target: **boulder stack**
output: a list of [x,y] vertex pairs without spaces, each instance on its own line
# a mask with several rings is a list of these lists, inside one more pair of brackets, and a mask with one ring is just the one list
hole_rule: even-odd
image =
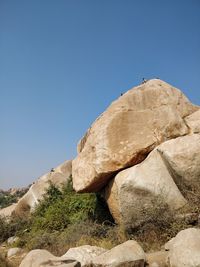
[[130,90],[111,104],[108,108],[93,124],[79,143],[78,148],[78,156],[72,161],[72,172],[74,189],[79,192],[95,192],[103,188],[114,175],[121,170],[135,165],[143,161],[152,150],[160,144],[166,141],[177,137],[186,135],[190,133],[189,125],[197,131],[196,121],[198,114],[193,117],[188,117],[188,125],[184,119],[199,109],[199,107],[195,106],[185,97],[181,91],[170,85],[158,79],[153,79]]

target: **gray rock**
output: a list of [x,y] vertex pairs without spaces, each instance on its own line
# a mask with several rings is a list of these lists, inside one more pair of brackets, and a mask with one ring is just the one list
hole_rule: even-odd
[[170,267],[199,267],[200,265],[200,229],[190,228],[188,228],[188,229],[180,231],[176,236],[167,243],[166,242],[165,248],[170,251],[169,252],[169,263]]
[[80,267],[81,265],[80,263],[73,259],[58,257],[53,256],[51,253],[46,250],[42,250],[38,249],[36,250],[34,250],[30,251],[22,261],[19,267],[50,267],[54,266],[59,267]]
[[96,257],[92,260],[92,266],[95,267],[124,267],[122,266],[131,267],[144,267],[145,259],[145,254],[143,250],[139,244],[136,241],[130,240],[126,242],[117,246],[110,250]]
[[95,246],[85,245],[83,246],[72,248],[69,249],[66,254],[63,255],[62,258],[72,258],[80,262],[82,267],[84,266],[88,266],[91,264],[94,257],[98,256],[107,251],[106,249]]

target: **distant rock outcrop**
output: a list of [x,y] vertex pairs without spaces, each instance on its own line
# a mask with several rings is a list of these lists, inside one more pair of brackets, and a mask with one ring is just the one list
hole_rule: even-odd
[[194,122],[198,118],[198,114],[194,117],[188,117],[187,124],[184,119],[199,109],[199,107],[195,106],[183,95],[181,91],[158,79],[153,79],[132,89],[111,104],[108,108],[92,125],[78,145],[79,154],[72,163],[72,172],[74,189],[79,192],[94,192],[99,190],[108,183],[109,179],[122,169],[130,167],[142,162],[155,147],[164,142],[171,139],[189,134],[191,131],[188,124],[196,132],[198,127]]
[[32,185],[29,189],[27,193],[15,204],[6,208],[0,210],[0,215],[6,216],[10,216],[13,214],[21,215],[25,212],[33,211],[35,207],[39,202],[39,201],[43,196],[50,184],[50,182],[56,186],[60,186],[64,183],[68,181],[71,175],[72,171],[72,166],[71,161],[65,161],[64,163],[55,168],[50,172],[42,176],[35,182]]

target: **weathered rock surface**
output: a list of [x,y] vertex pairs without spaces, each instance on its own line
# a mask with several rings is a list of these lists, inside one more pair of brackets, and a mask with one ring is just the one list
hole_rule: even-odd
[[200,134],[192,134],[190,135],[176,138],[163,143],[153,150],[143,162],[137,165],[122,171],[117,174],[107,187],[105,191],[105,195],[110,210],[113,216],[118,223],[122,222],[128,225],[130,223],[136,218],[141,209],[150,202],[152,197],[160,195],[169,206],[174,209],[180,208],[186,204],[186,201],[183,197],[181,190],[184,189],[184,184],[189,185],[199,183],[200,171]]
[[56,257],[46,250],[43,250],[38,249],[30,251],[22,261],[19,267],[50,267],[54,266],[61,267],[79,267],[81,266],[80,263],[75,260],[71,259],[64,258],[60,257]]
[[144,160],[148,153],[161,143],[167,140],[180,136],[188,134],[189,130],[185,123],[184,118],[200,108],[192,105],[184,95],[179,90],[164,82],[158,79],[154,79],[130,90],[110,105],[108,109],[96,120],[83,138],[79,143],[78,147],[79,153],[76,159],[72,163],[73,186],[76,191],[89,192],[97,191],[104,186],[113,175],[121,169],[129,167],[139,163]]
[[68,258],[72,258],[80,262],[82,267],[85,266],[90,266],[90,265],[92,262],[93,258],[98,256],[107,251],[108,250],[95,246],[85,245],[80,247],[70,248],[67,252],[67,253],[62,256],[63,258],[67,257]]
[[157,251],[159,252],[155,252],[146,254],[146,265],[144,266],[151,267],[168,267],[167,259],[168,257],[168,252],[166,251]]
[[168,242],[165,246],[169,251],[169,266],[172,267],[199,267],[200,265],[200,229],[190,228],[189,228],[178,233],[175,238],[174,238]]
[[143,250],[137,242],[132,240],[129,240],[124,243],[119,245],[95,258],[92,261],[92,266],[97,267],[120,267],[124,266],[129,267],[144,267],[145,259],[145,254]]
[[26,194],[19,200],[17,204],[14,204],[4,209],[0,210],[0,215],[6,216],[10,216],[14,213],[20,215],[21,215],[25,212],[33,211],[33,210],[46,191],[46,190],[49,186],[49,182],[53,182],[52,183],[57,186],[60,186],[68,180],[71,175],[72,172],[71,167],[71,161],[67,161],[60,165],[52,171],[42,176],[31,186]]
[[105,196],[110,210],[116,222],[125,224],[127,227],[131,226],[134,221],[135,224],[136,219],[140,219],[141,210],[146,206],[151,205],[152,198],[159,196],[161,196],[166,203],[172,208],[177,209],[185,205],[186,201],[180,192],[173,179],[163,160],[161,155],[157,148],[149,154],[149,155],[143,162],[137,165],[122,171],[118,173],[114,179],[110,183],[107,187],[105,192]]
[[0,210],[0,216],[10,217],[15,210],[15,209],[17,205],[17,203],[15,203],[5,208],[1,209]]
[[195,112],[185,118],[185,121],[189,128],[190,132],[195,133],[200,133],[200,110],[199,110]]
[[200,175],[200,134],[193,134],[186,136],[177,138],[166,142],[160,145],[157,149],[161,154],[163,159],[177,184],[182,184],[186,183],[188,184],[195,183],[199,183]]

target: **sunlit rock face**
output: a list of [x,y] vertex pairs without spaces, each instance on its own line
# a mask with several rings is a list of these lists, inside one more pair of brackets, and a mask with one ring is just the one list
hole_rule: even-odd
[[152,199],[161,198],[163,202],[167,204],[172,209],[176,210],[184,206],[188,201],[183,197],[185,186],[192,185],[198,187],[200,175],[200,134],[193,134],[180,137],[164,142],[153,150],[144,161],[139,164],[118,173],[115,178],[111,180],[108,186],[106,186],[105,195],[109,208],[116,222],[120,223],[128,227],[135,223],[136,219],[140,220],[140,216],[144,208],[149,206],[151,208]]
[[107,184],[110,178],[122,169],[135,165],[143,161],[152,150],[160,144],[170,139],[189,134],[190,130],[184,119],[200,108],[191,104],[181,91],[173,87],[165,82],[158,79],[153,79],[130,90],[111,104],[108,108],[92,125],[78,145],[78,155],[72,163],[72,172],[74,189],[79,192],[94,192],[99,190]]

